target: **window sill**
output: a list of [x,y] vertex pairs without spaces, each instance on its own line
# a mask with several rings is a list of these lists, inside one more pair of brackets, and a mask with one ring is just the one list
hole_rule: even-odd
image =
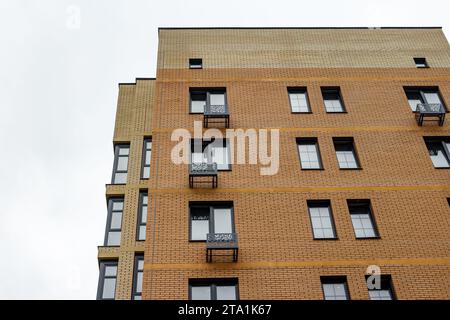
[[313,240],[322,241],[335,241],[340,239],[336,237],[334,238],[313,238]]
[[361,168],[339,168],[339,170],[347,171],[351,171],[356,170],[356,171],[361,170],[363,169]]
[[349,112],[345,111],[335,111],[329,112],[331,111],[326,111],[327,114],[346,114]]
[[326,169],[322,168],[301,168],[302,171],[323,171]]
[[377,237],[355,237],[356,240],[381,240],[381,237],[379,236],[375,236]]
[[306,112],[295,112],[291,111],[291,114],[313,114],[313,112],[312,111]]
[[188,240],[189,243],[206,243],[206,240]]

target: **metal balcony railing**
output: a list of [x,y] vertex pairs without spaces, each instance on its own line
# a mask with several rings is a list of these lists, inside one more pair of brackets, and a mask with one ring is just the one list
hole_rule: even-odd
[[[209,124],[215,124],[219,122],[224,122],[225,127],[229,129],[229,116],[228,105],[210,105],[206,104],[204,110],[204,127],[207,128],[209,127]],[[219,121],[211,121],[211,119],[219,119]]]
[[[212,256],[228,256],[232,257],[232,262],[237,262],[238,258],[238,238],[237,233],[207,233],[206,247],[207,251],[206,252],[206,258],[207,262],[212,262]],[[226,250],[231,251],[231,253],[225,254],[213,254],[213,250]]]
[[[216,188],[218,184],[218,174],[217,163],[211,163],[203,162],[201,163],[193,163],[189,164],[189,184],[190,188],[194,188],[194,182],[201,183],[211,183],[212,188]],[[205,181],[204,179],[197,181],[194,180],[197,178],[201,178],[203,177],[212,178]]]
[[421,127],[423,124],[424,118],[431,117],[437,118],[440,127],[444,124],[446,111],[443,105],[439,103],[427,104],[429,103],[421,103],[417,105],[416,110],[416,118],[417,122]]

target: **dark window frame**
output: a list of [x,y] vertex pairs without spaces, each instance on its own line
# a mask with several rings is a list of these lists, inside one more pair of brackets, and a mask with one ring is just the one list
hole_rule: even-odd
[[355,230],[353,226],[353,222],[351,221],[353,229],[355,235],[355,239],[360,240],[381,239],[381,237],[377,223],[375,217],[372,204],[370,199],[347,199],[347,207],[349,212],[350,218],[351,219],[352,212],[351,211],[351,207],[367,207],[368,209],[368,214],[372,224],[375,236],[371,237],[357,237]]
[[[324,289],[323,284],[344,284],[345,291],[347,300],[351,300],[351,297],[349,288],[348,283],[347,276],[320,276],[321,286],[323,296],[323,300],[326,300],[325,292]],[[330,301],[332,300],[328,300],[326,301]]]
[[[232,163],[231,159],[232,155],[231,154],[230,143],[229,139],[224,138],[222,139],[216,139],[220,141],[222,141],[223,147],[227,150],[228,162],[228,168],[224,169],[216,169],[219,171],[224,171],[224,172],[228,171],[232,171]],[[190,140],[190,148],[189,163],[192,163],[192,155],[194,152],[195,143],[200,142],[200,139],[196,139],[192,138]],[[201,140],[202,146],[202,152],[204,152],[204,150],[209,144],[213,143],[217,140],[215,139],[203,139]]]
[[[125,200],[124,196],[116,196],[112,197],[107,198],[107,218],[105,234],[104,241],[104,246],[107,247],[119,247],[120,243],[117,245],[108,245],[108,240],[109,232],[120,232],[120,240],[122,237],[122,228],[123,220],[125,205]],[[121,229],[111,228],[112,218],[113,212],[121,212]],[[113,210],[113,206],[114,202],[122,202],[122,210]]]
[[[408,93],[412,94],[416,94],[419,93],[422,103],[428,103],[425,97],[424,93],[437,93],[441,102],[442,106],[447,114],[448,110],[447,107],[440,90],[439,86],[404,86],[403,88],[408,102],[408,106],[410,110],[411,110]],[[413,113],[416,113],[418,111],[412,110]]]
[[[301,171],[302,170],[306,170],[310,171],[319,170],[319,171],[324,170],[324,168],[320,150],[318,138],[316,137],[299,137],[301,138],[296,138],[296,144],[297,152],[300,164]],[[308,145],[315,144],[317,152],[318,160],[319,164],[319,168],[303,168],[302,163],[299,147],[300,144]]]
[[[339,240],[338,233],[337,235],[337,230],[334,218],[333,210],[332,209],[331,200],[327,199],[314,200],[310,199],[312,200],[307,200],[307,207],[308,213],[311,229],[313,240],[326,241],[332,241]],[[329,209],[330,221],[332,226],[334,237],[330,238],[318,238],[315,236],[313,223],[312,220],[310,209],[312,207],[328,207]]]
[[[434,169],[444,170],[446,169],[450,169],[450,151],[448,147],[447,149],[446,143],[450,143],[450,136],[424,136],[424,140],[426,148],[427,148],[428,156],[432,165]],[[430,151],[429,144],[433,144],[431,143],[440,143],[442,148],[444,152],[444,155],[449,165],[448,167],[435,167],[433,162],[429,153]]]
[[[360,160],[353,137],[333,137],[332,139],[336,157],[338,164],[340,170],[362,170],[362,168]],[[345,145],[343,144],[351,145],[353,154],[356,162],[357,167],[355,168],[342,168],[340,165],[339,159],[337,158],[337,154],[338,150],[336,149],[337,145]]]
[[193,87],[189,88],[189,114],[204,114],[204,112],[196,112],[192,111],[192,94],[205,94],[206,96],[206,102],[205,100],[206,105],[211,102],[210,101],[210,95],[213,94],[224,94],[224,102],[226,106],[228,106],[228,102],[227,91],[226,87]]
[[[294,114],[311,114],[313,113],[311,107],[311,106],[308,92],[307,87],[298,86],[300,87],[287,87],[289,104],[291,113]],[[307,106],[308,110],[307,112],[301,111],[293,111],[293,107],[291,101],[290,95],[291,93],[293,94],[300,93],[304,93],[306,98]]]
[[[344,100],[342,92],[341,87],[337,86],[333,86],[329,87],[321,87],[321,91],[322,97],[323,102],[326,113],[333,114],[338,113],[336,114],[343,113],[347,113],[347,108],[345,102],[344,104]],[[342,107],[342,111],[328,111],[326,106],[325,101],[326,100],[324,95],[328,93],[337,93],[340,103]]]
[[414,57],[413,59],[416,66],[416,68],[421,69],[425,69],[430,68],[430,67],[426,58],[424,57]]
[[[129,165],[131,148],[131,144],[123,142],[124,143],[116,143],[114,146],[114,160],[112,173],[111,184],[118,185],[123,185],[127,183],[128,179],[128,169]],[[119,170],[117,169],[119,160],[119,157],[127,157],[127,169],[125,170]],[[119,173],[126,173],[127,177],[126,182],[116,183],[115,175]],[[124,156],[125,155],[119,155],[120,149],[123,148],[128,148],[128,155]]]
[[189,58],[189,69],[203,69],[203,59],[201,58]]
[[[114,278],[116,279],[116,284],[114,292],[114,296],[116,293],[117,284],[118,268],[118,260],[100,260],[99,263],[99,278],[97,292],[97,300],[115,300],[115,296],[114,298],[102,298],[103,294],[104,279],[108,278]],[[116,268],[116,274],[114,277],[112,276],[105,276],[105,272],[106,266],[115,266]]]
[[140,252],[135,254],[134,261],[133,272],[133,276],[132,293],[131,300],[138,300],[140,299],[135,299],[136,295],[142,297],[142,290],[141,292],[137,292],[137,284],[138,274],[141,273],[143,278],[144,267],[142,270],[139,270],[139,260],[142,260],[144,263],[144,253]]
[[231,201],[201,201],[203,202],[195,201],[189,202],[188,217],[188,238],[189,242],[206,242],[206,240],[196,240],[192,239],[192,208],[209,208],[209,233],[214,233],[214,209],[230,209],[231,213],[231,224],[232,233],[236,233],[235,220],[234,203]]
[[188,300],[192,300],[192,287],[199,286],[209,286],[211,289],[211,301],[217,301],[217,295],[216,286],[234,286],[235,288],[236,301],[240,300],[239,289],[239,283],[238,278],[204,278],[202,279],[189,279],[188,284]]
[[[142,154],[141,165],[141,177],[140,175],[141,180],[148,180],[150,177],[151,160],[152,150],[152,138],[151,136],[149,137],[144,137],[143,144]],[[147,151],[150,151],[150,156],[149,163],[147,166],[146,161],[146,155]],[[149,177],[144,177],[144,169],[148,167],[149,169]],[[150,143],[150,147],[148,150],[147,146],[147,143]]]
[[[389,290],[391,295],[392,300],[397,300],[397,297],[393,283],[392,276],[390,275],[382,275],[384,274],[380,275],[381,279],[381,290]],[[370,291],[378,291],[378,289],[372,289],[366,288],[368,289],[367,293],[370,300]],[[367,284],[367,280],[370,275],[365,275],[366,282]]]
[[[148,211],[148,201],[149,199],[148,194],[148,190],[140,190],[139,193],[138,215],[138,217],[136,231],[136,241],[144,241],[146,240],[146,236],[144,233],[144,239],[140,239],[140,227],[145,226],[146,230],[147,222],[142,222],[143,212],[143,207],[144,205],[143,200],[144,196],[147,196],[147,202],[146,206]],[[148,212],[147,214],[147,220],[148,222]]]

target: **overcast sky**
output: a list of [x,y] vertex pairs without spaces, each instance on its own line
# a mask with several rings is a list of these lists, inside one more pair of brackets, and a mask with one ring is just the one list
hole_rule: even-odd
[[359,0],[349,1],[292,0],[251,1],[239,0],[205,1],[161,0],[157,1],[119,0],[0,0],[0,238],[0,299],[95,299],[98,275],[97,248],[103,241],[106,217],[105,183],[109,183],[113,159],[112,138],[119,82],[134,82],[135,77],[154,77],[157,51],[157,28],[161,26],[434,26],[442,26],[446,32],[450,30],[450,4],[448,0],[407,1],[381,0],[367,1]]

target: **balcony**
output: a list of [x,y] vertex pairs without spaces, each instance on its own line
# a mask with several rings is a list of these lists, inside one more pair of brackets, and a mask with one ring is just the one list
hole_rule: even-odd
[[201,163],[193,163],[189,164],[189,187],[194,189],[195,184],[211,184],[211,188],[217,188],[218,184],[218,176],[217,163],[211,163],[203,162]]
[[208,128],[210,124],[213,125],[222,123],[226,127],[224,128],[229,128],[229,116],[228,107],[225,103],[225,105],[212,105],[206,104],[204,108],[204,117],[203,124],[204,128]]
[[[237,233],[207,233],[206,250],[206,261],[211,263],[214,257],[231,257],[233,263],[238,261],[238,240]],[[213,254],[217,250],[224,251],[224,254]]]
[[438,121],[439,126],[442,126],[444,124],[446,111],[443,105],[439,103],[431,104],[425,103],[421,103],[417,105],[416,112],[416,120],[419,126],[422,126],[424,121],[431,121],[429,120],[425,120],[425,118],[435,118],[434,120]]

